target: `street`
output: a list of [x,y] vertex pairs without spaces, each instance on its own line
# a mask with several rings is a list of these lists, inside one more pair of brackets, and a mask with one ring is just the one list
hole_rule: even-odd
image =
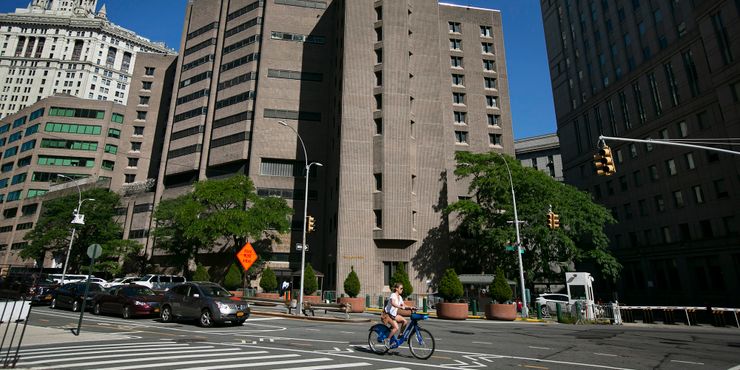
[[[540,369],[598,368],[603,369],[726,369],[740,366],[740,333],[737,328],[726,328],[631,324],[619,326],[597,325],[571,325],[547,323],[505,322],[474,320],[456,322],[433,319],[421,322],[436,338],[436,350],[433,356],[425,361],[415,359],[405,345],[384,355],[376,355],[367,349],[368,328],[379,320],[376,314],[359,314],[354,316],[355,322],[327,322],[254,315],[241,327],[222,326],[204,329],[188,321],[165,325],[155,318],[124,319],[111,316],[95,316],[86,312],[80,337],[73,336],[68,329],[76,326],[80,314],[62,310],[52,310],[47,307],[34,307],[29,320],[29,327],[43,327],[60,332],[66,329],[66,343],[44,343],[43,338],[35,338],[33,329],[26,332],[17,368],[124,369],[158,368],[165,369],[199,368],[203,369],[250,368],[271,369],[333,369],[340,368],[407,369],[439,368],[452,369],[522,367]],[[84,341],[85,335],[104,332],[106,338]]]

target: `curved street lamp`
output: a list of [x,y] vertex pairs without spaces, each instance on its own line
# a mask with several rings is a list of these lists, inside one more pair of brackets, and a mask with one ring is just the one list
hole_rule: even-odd
[[[91,198],[81,199],[81,192],[80,188],[75,179],[65,175],[61,174],[57,174],[57,177],[62,177],[74,182],[78,192],[78,204],[77,208],[73,212],[73,219],[70,224],[77,225],[84,225],[84,215],[79,213],[81,209],[82,203],[85,201],[92,201],[96,200]],[[73,227],[71,236],[66,255],[61,279],[60,284],[64,284],[69,259],[76,231],[75,225]]]
[[289,128],[296,134],[301,144],[304,156],[305,166],[305,188],[304,199],[303,220],[302,237],[301,260],[300,288],[299,297],[299,305],[297,310],[297,315],[299,315],[303,308],[304,288],[305,262],[306,254],[306,233],[307,215],[308,193],[310,166],[315,165],[320,167],[324,165],[318,162],[313,162],[309,163],[308,160],[306,148],[302,138],[295,128],[294,128],[283,121],[278,121],[279,124]]
[[525,287],[522,257],[519,224],[515,193],[513,183],[512,174],[505,157],[501,153],[493,152],[501,157],[506,167],[508,174],[510,183],[514,214],[514,220],[517,242],[516,241],[517,246],[516,253],[517,251],[521,291],[522,303],[522,317],[528,317],[528,309],[525,292]]

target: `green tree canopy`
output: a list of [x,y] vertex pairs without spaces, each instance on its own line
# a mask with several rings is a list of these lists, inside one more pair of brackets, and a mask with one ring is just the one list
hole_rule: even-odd
[[44,201],[38,221],[32,230],[26,234],[25,239],[29,244],[20,252],[20,256],[25,259],[41,260],[48,251],[62,260],[65,258],[73,226],[75,230],[75,237],[69,258],[68,273],[81,272],[84,266],[86,273],[89,260],[86,251],[91,244],[101,244],[103,251],[102,256],[97,259],[92,271],[115,275],[120,273],[121,264],[128,259],[135,259],[143,246],[134,240],[122,240],[123,228],[116,221],[115,209],[119,207],[120,198],[117,194],[101,188],[81,192],[81,199],[95,199],[84,201],[80,213],[84,215],[84,225],[72,224],[73,214],[78,205],[79,196],[77,192],[69,195]]
[[489,287],[489,293],[491,297],[496,303],[503,304],[509,302],[511,299],[513,294],[512,290],[507,281],[505,277],[503,269],[502,270],[499,266],[496,270],[494,278]]
[[237,263],[233,263],[230,265],[224,280],[224,287],[229,290],[235,290],[242,286],[242,269],[235,264]]
[[399,262],[394,273],[391,278],[390,283],[391,288],[397,283],[401,283],[404,288],[400,295],[405,299],[413,293],[413,286],[412,286],[406,271],[405,265],[403,262]]
[[318,290],[318,283],[317,278],[311,264],[307,264],[305,268],[304,277],[304,295],[310,295]]
[[[247,239],[262,241],[277,238],[276,234],[289,231],[292,210],[282,198],[258,196],[250,179],[243,175],[238,175],[222,180],[208,180],[196,182],[193,192],[172,199],[162,200],[154,212],[156,227],[153,233],[156,239],[156,247],[172,254],[172,258],[186,270],[189,261],[192,261],[200,249],[210,250],[218,241],[223,242],[222,251],[236,252]],[[252,243],[259,257],[250,270],[250,274],[255,274],[261,270],[271,253],[271,243]]]
[[272,269],[266,267],[262,272],[262,274],[259,285],[263,290],[265,292],[272,292],[276,291],[278,287],[278,283],[275,275]]
[[451,302],[456,301],[463,297],[464,291],[463,286],[457,274],[453,268],[449,268],[445,270],[444,274],[440,280],[439,285],[438,292],[441,297],[444,298],[445,302]]
[[[605,225],[616,222],[607,209],[594,203],[589,194],[569,185],[563,184],[535,169],[522,167],[516,159],[491,152],[478,154],[460,151],[456,153],[457,167],[454,175],[469,182],[469,192],[473,198],[460,200],[448,206],[446,212],[458,216],[459,226],[453,234],[455,240],[451,248],[451,262],[457,270],[466,273],[484,273],[501,267],[510,274],[517,270],[517,257],[515,252],[507,251],[505,247],[516,243],[511,187],[504,159],[511,170],[518,214],[522,244],[525,249],[523,262],[528,281],[562,279],[562,274],[552,272],[552,264],[566,266],[572,262],[585,261],[595,263],[600,269],[601,276],[612,281],[617,278],[621,267],[608,249],[608,239],[603,230]],[[559,213],[561,228],[551,231],[546,224],[550,204],[554,213]]]
[[359,278],[357,274],[354,270],[354,266],[351,266],[351,270],[350,272],[344,281],[344,290],[349,297],[356,298],[359,293],[361,288],[361,284]]

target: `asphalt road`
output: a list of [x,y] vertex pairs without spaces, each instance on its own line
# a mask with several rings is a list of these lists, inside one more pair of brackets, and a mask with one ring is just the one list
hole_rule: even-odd
[[[432,319],[422,322],[422,326],[430,331],[436,339],[436,351],[429,360],[418,360],[412,357],[407,345],[381,356],[370,352],[367,347],[368,328],[378,320],[378,315],[364,314],[353,316],[373,321],[346,323],[311,321],[254,315],[241,327],[224,326],[211,328],[200,328],[191,322],[163,323],[151,318],[125,320],[119,317],[85,314],[82,329],[83,333],[109,333],[108,339],[81,343],[70,333],[68,342],[53,344],[35,344],[32,338],[24,339],[18,368],[139,369],[149,367],[161,369],[207,368],[308,369],[362,368],[375,369],[465,369],[480,368],[589,369],[740,369],[740,328],[724,328],[630,324],[618,326],[598,325],[570,325],[549,323],[502,322],[479,320],[455,322]],[[76,327],[79,314],[63,310],[52,310],[47,307],[34,307],[29,325],[60,329]]]

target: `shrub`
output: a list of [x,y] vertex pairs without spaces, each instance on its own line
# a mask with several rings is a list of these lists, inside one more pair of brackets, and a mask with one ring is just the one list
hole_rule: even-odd
[[235,264],[231,264],[224,279],[224,287],[229,290],[235,290],[242,286],[242,274],[240,269]]
[[406,272],[405,266],[403,262],[399,262],[393,275],[390,281],[391,288],[397,283],[401,283],[405,289],[401,293],[402,298],[405,299],[413,293],[413,287]]
[[318,285],[317,278],[311,264],[308,264],[305,269],[304,276],[304,295],[310,295],[318,290]]
[[273,292],[277,289],[278,285],[274,272],[267,266],[262,272],[262,274],[259,285],[262,288],[264,292]]
[[501,304],[510,302],[512,297],[513,293],[505,277],[503,270],[500,267],[496,270],[494,279],[489,287],[490,295],[493,300],[497,303]]
[[462,284],[459,279],[454,269],[450,268],[445,270],[443,277],[440,280],[438,292],[441,297],[444,298],[445,302],[450,302],[458,300],[463,297],[464,291]]
[[196,281],[210,281],[210,276],[207,269],[201,264],[199,262],[196,267],[195,273],[193,275],[193,280]]
[[351,270],[350,272],[344,281],[344,288],[345,292],[348,296],[352,298],[356,298],[360,291],[361,287],[360,281],[358,276],[354,270],[354,266],[351,266]]

